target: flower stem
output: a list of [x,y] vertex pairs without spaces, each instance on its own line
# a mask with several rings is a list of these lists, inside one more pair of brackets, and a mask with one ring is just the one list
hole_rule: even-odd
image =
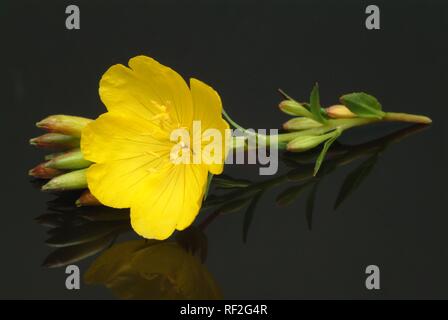
[[281,134],[278,135],[278,143],[286,143],[291,140],[300,136],[316,135],[320,135],[336,129],[345,130],[354,127],[376,122],[381,121],[380,119],[370,118],[354,118],[350,119],[342,119],[328,120],[326,124],[320,127],[304,130],[293,132]]
[[[325,134],[336,129],[342,130],[341,131],[355,127],[380,122],[402,122],[422,124],[429,124],[433,121],[428,117],[422,115],[418,115],[402,113],[387,112],[382,118],[355,118],[333,119],[328,120],[325,124],[319,127],[286,133],[278,134],[277,139],[279,149],[283,149],[288,142],[300,136],[317,135]],[[266,145],[269,146],[271,140],[269,135],[261,135],[251,131],[249,131],[238,124],[223,110],[222,112],[227,121],[234,127],[247,134],[255,135],[260,139],[264,139]]]
[[428,117],[421,115],[408,114],[404,113],[399,113],[389,112],[387,113],[386,113],[382,120],[385,121],[404,122],[415,123],[424,124],[428,124],[432,123],[432,120]]

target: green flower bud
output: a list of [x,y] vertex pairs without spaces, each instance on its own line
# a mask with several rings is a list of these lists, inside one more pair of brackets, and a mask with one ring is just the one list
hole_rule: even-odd
[[52,179],[46,184],[42,188],[43,191],[58,191],[71,190],[82,189],[87,188],[86,171],[88,169],[82,169],[63,174]]
[[287,145],[287,149],[288,151],[299,152],[305,151],[313,148],[319,145],[331,137],[331,135],[329,134],[326,134],[322,135],[310,135],[300,136],[290,141]]
[[312,116],[311,112],[299,103],[295,101],[291,100],[283,100],[279,105],[280,110],[285,113],[289,115],[295,116],[312,117]]
[[309,129],[318,127],[322,126],[322,124],[312,119],[303,117],[297,117],[289,120],[283,124],[283,128],[286,130],[292,131]]
[[81,136],[82,129],[89,123],[93,120],[87,118],[74,116],[62,115],[52,115],[36,123],[37,128],[42,128],[48,131],[53,132],[60,133],[77,137]]
[[56,153],[52,153],[45,155],[45,160],[48,160],[46,161],[56,158],[58,156],[59,156],[65,153],[66,152],[54,152]]
[[29,142],[32,145],[43,148],[64,149],[68,149],[80,146],[80,141],[79,137],[76,137],[58,133],[48,133],[38,137],[30,139]]
[[73,170],[86,168],[90,166],[92,162],[85,160],[82,153],[80,149],[74,149],[76,150],[69,151],[53,158],[46,163],[46,166],[50,168],[58,169]]

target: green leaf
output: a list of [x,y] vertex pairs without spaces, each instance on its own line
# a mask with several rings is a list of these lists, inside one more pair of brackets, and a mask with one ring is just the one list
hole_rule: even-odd
[[320,153],[315,163],[313,175],[314,175],[315,177],[318,172],[325,157],[325,156],[333,142],[337,140],[337,138],[341,135],[342,131],[340,129],[336,129],[334,132],[334,136],[329,139],[325,142],[321,152]]
[[326,121],[321,112],[321,108],[320,101],[318,84],[316,83],[312,90],[310,97],[310,110],[313,115],[314,119],[315,120],[321,123],[325,123]]
[[382,110],[382,106],[376,98],[368,94],[361,92],[357,92],[344,95],[340,98],[340,102],[348,108],[354,113],[360,117],[369,118],[376,118],[381,119],[385,114]]
[[341,205],[344,200],[348,198],[353,191],[357,189],[362,182],[369,175],[376,163],[378,158],[378,153],[376,153],[363,162],[363,163],[349,174],[347,176],[342,185],[340,190],[336,201],[334,207],[336,209]]

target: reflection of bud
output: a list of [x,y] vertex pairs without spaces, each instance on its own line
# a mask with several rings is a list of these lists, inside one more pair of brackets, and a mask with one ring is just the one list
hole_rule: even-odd
[[35,178],[46,179],[50,179],[57,176],[62,174],[64,172],[63,171],[56,169],[47,167],[46,164],[48,163],[42,163],[30,170],[29,171],[29,175],[35,177]]
[[76,150],[69,151],[53,158],[47,162],[46,166],[50,168],[72,170],[85,168],[91,166],[92,162],[85,160],[82,153],[80,149],[74,149]]
[[312,117],[312,114],[303,106],[299,103],[295,101],[291,100],[284,100],[279,104],[279,108],[285,113],[289,115],[297,116]]
[[329,117],[332,118],[338,119],[343,118],[352,118],[356,117],[356,114],[355,114],[349,110],[346,106],[342,105],[334,105],[325,109],[326,112]]
[[64,174],[56,177],[52,179],[46,184],[42,188],[43,191],[58,191],[71,190],[82,189],[87,188],[86,171],[88,169],[81,169]]
[[283,124],[283,128],[286,130],[294,131],[295,130],[302,130],[314,128],[322,126],[322,124],[312,119],[303,117],[296,117],[298,118],[293,118]]
[[51,132],[55,132],[70,135],[77,137],[81,137],[81,132],[84,127],[93,120],[86,118],[74,116],[62,115],[52,115],[36,123],[37,128],[42,128]]
[[93,241],[75,245],[71,246],[67,246],[61,247],[49,254],[43,263],[42,266],[49,268],[53,268],[65,266],[82,260],[88,257],[96,254],[108,248],[116,236],[115,234],[111,234]]
[[67,135],[58,133],[48,133],[38,137],[30,139],[29,142],[32,145],[43,148],[66,149],[74,148],[75,147],[79,147],[80,143],[80,139],[77,137]]
[[94,197],[92,193],[88,190],[86,190],[86,192],[85,190],[77,201],[76,200],[76,205],[80,207],[81,206],[97,206],[102,205],[96,197]]
[[300,136],[290,141],[287,145],[287,149],[288,151],[299,152],[305,151],[313,148],[317,146],[331,137],[327,134],[325,135],[312,135]]

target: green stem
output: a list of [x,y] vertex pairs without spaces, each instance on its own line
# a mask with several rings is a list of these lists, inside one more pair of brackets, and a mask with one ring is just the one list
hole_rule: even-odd
[[[402,113],[387,112],[382,119],[372,118],[360,118],[338,119],[330,119],[325,124],[320,127],[286,133],[278,134],[277,136],[279,148],[283,148],[290,141],[300,136],[317,135],[325,134],[336,129],[343,131],[355,127],[380,122],[403,122],[423,124],[429,124],[433,121],[427,116]],[[267,146],[270,146],[270,136],[257,134],[244,128],[237,123],[223,110],[222,112],[226,120],[234,127],[247,134],[255,135],[259,139],[264,139]]]
[[386,113],[382,120],[384,121],[403,122],[413,123],[424,124],[428,124],[432,123],[432,120],[428,117],[421,115],[408,114],[404,113],[399,113],[389,112],[387,113]]
[[321,135],[338,128],[342,131],[353,127],[365,125],[367,124],[381,121],[380,119],[370,118],[354,118],[350,119],[340,119],[328,120],[326,124],[320,127],[304,130],[293,132],[281,134],[278,135],[278,143],[286,143],[297,137],[301,136],[316,135]]

